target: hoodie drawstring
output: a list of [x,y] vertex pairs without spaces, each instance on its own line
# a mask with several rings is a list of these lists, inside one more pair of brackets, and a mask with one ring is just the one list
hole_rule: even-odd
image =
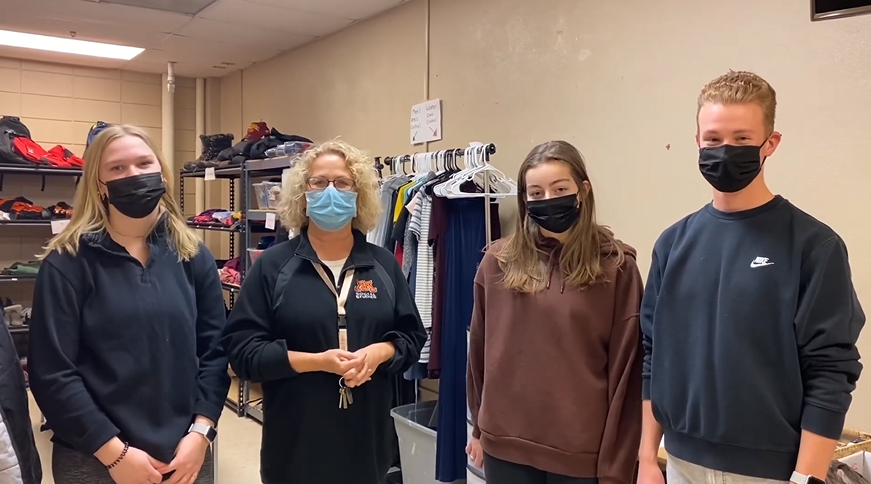
[[[558,257],[555,256],[559,250],[559,246],[552,248],[549,254],[548,259],[548,266],[547,275],[546,290],[550,290],[550,282],[552,278],[554,269],[559,266],[558,261]],[[564,293],[565,285],[565,279],[560,270],[560,277],[561,281],[560,290],[560,294]]]

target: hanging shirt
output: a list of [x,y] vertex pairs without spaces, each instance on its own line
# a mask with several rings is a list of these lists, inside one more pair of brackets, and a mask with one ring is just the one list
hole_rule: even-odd
[[[418,243],[416,256],[417,272],[415,280],[415,302],[420,312],[423,326],[427,331],[428,337],[425,345],[421,353],[420,362],[427,363],[430,357],[430,337],[432,322],[433,298],[433,266],[434,262],[432,247],[427,243]],[[419,204],[420,209],[419,240],[428,241],[431,200],[429,196],[422,194]]]

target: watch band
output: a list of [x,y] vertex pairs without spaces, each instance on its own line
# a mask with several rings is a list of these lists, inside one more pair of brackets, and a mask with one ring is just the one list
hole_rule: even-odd
[[213,427],[203,424],[197,423],[193,423],[189,428],[188,433],[194,432],[205,436],[207,440],[211,443],[213,443],[217,435],[217,431]]
[[790,482],[797,484],[825,484],[825,480],[809,475],[805,475],[794,470],[791,477]]
[[790,481],[795,484],[808,484],[808,476],[807,476],[796,471],[794,471],[791,476]]

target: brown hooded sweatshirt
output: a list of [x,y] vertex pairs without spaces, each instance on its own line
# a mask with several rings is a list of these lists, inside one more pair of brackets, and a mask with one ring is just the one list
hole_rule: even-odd
[[474,289],[474,308],[471,322],[467,390],[473,425],[473,436],[479,438],[484,452],[496,458],[571,477],[599,478],[601,484],[629,484],[632,478],[641,434],[642,354],[638,319],[643,287],[633,248],[620,243],[626,255],[622,267],[616,267],[609,245],[601,248],[607,282],[581,290],[566,283],[558,265],[560,246],[552,239],[544,239],[541,247],[550,253],[551,278],[546,288],[539,293],[521,293],[507,289],[501,283],[503,273],[494,254],[505,242],[499,240],[485,255],[477,272]]

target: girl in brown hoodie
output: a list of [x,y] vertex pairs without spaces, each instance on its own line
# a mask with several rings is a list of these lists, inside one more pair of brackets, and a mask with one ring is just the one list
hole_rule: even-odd
[[473,436],[466,450],[479,468],[483,465],[488,484],[563,484],[576,483],[629,484],[632,480],[641,432],[641,348],[638,318],[643,287],[633,248],[615,239],[611,231],[596,222],[594,196],[583,158],[576,148],[563,140],[536,145],[523,162],[518,177],[518,220],[515,234],[494,243],[482,260],[475,279],[475,302],[471,325],[468,373],[468,401],[472,416]]

